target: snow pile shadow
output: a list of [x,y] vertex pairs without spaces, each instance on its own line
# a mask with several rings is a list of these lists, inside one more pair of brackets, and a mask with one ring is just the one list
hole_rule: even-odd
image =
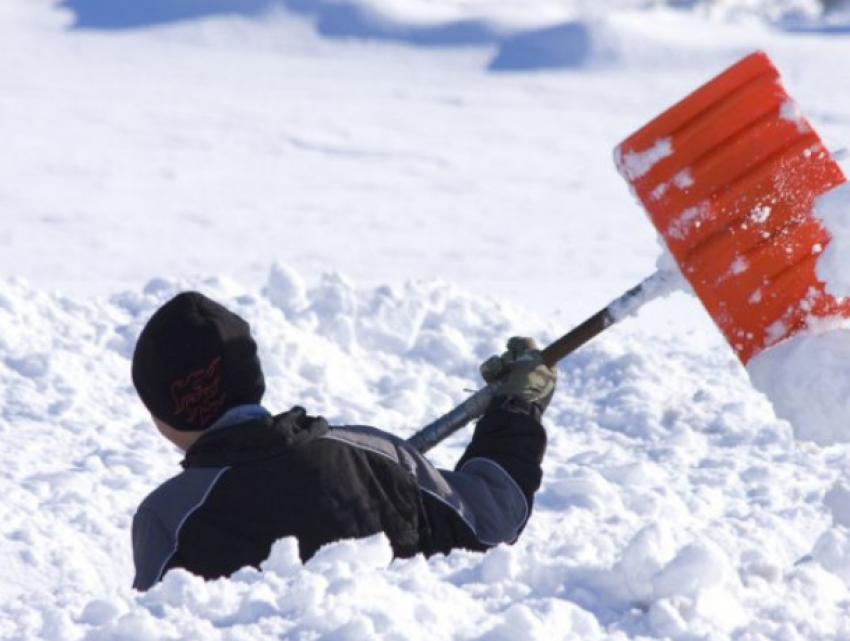
[[334,38],[352,38],[397,41],[420,46],[445,46],[494,43],[502,38],[502,32],[485,19],[467,19],[430,23],[407,22],[389,18],[356,3],[321,0],[120,0],[63,0],[60,6],[73,12],[75,18],[74,27],[80,29],[128,29],[217,16],[240,16],[256,18],[276,9],[282,9],[314,18],[317,31],[322,35]]
[[118,2],[111,0],[62,0],[60,7],[72,11],[75,17],[74,27],[82,29],[125,29],[136,28],[213,16],[230,15],[256,16],[278,4],[278,0],[122,0]]
[[593,23],[585,21],[571,21],[553,27],[522,33],[506,39],[501,45],[489,68],[495,71],[520,71],[547,68],[570,68],[581,67],[594,62],[613,61],[617,56],[616,50],[600,34]]
[[819,22],[786,22],[778,24],[777,28],[787,33],[794,34],[807,35],[845,36],[850,34],[850,12],[843,20],[834,22],[830,21],[821,23]]
[[77,29],[113,30],[130,29],[219,16],[239,16],[256,20],[280,10],[311,17],[317,32],[327,38],[389,41],[424,47],[492,45],[497,49],[489,68],[493,71],[517,71],[560,68],[574,68],[620,61],[635,49],[626,45],[634,39],[626,30],[617,28],[611,17],[578,18],[561,23],[545,24],[540,27],[510,27],[486,14],[467,15],[460,10],[453,19],[430,19],[384,11],[356,1],[308,0],[121,0],[63,0],[60,6],[75,14],[73,27]]
[[[74,29],[119,30],[198,20],[211,17],[237,16],[260,22],[280,12],[310,17],[318,34],[329,39],[351,39],[396,42],[419,47],[492,46],[496,51],[487,69],[496,72],[515,72],[551,69],[573,69],[631,63],[640,61],[663,65],[677,59],[689,59],[693,54],[689,43],[677,34],[691,24],[694,18],[682,12],[672,12],[580,15],[570,20],[552,16],[538,26],[508,26],[494,14],[453,11],[451,18],[433,16],[429,18],[397,11],[387,11],[362,2],[323,0],[121,0],[63,0],[60,6],[74,13]],[[672,35],[659,38],[659,30],[651,27],[658,20],[672,20]]]
[[[491,71],[523,71],[543,69],[569,69],[602,64],[619,63],[649,56],[655,63],[670,62],[691,45],[677,30],[689,31],[687,25],[668,25],[663,40],[658,40],[659,29],[646,31],[646,26],[670,16],[686,20],[700,20],[701,2],[681,3],[675,11],[638,11],[621,24],[618,12],[584,14],[566,6],[560,14],[553,14],[537,26],[511,26],[500,19],[493,8],[466,9],[448,6],[454,17],[423,17],[410,8],[405,12],[396,7],[385,9],[361,0],[120,0],[61,0],[59,6],[73,13],[75,29],[121,30],[222,16],[237,16],[256,19],[281,10],[311,18],[318,33],[324,37],[391,41],[423,47],[490,45],[497,48],[489,67]],[[844,35],[850,30],[846,20],[834,14],[821,18],[811,14],[806,20],[785,17],[799,14],[797,9],[775,14],[763,8],[752,8],[743,3],[732,3],[724,11],[732,15],[755,16],[787,32]],[[675,45],[673,52],[665,43],[669,35]]]

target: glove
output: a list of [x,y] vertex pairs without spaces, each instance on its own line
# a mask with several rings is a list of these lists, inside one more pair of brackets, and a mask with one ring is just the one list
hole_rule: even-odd
[[496,397],[513,397],[522,399],[539,407],[541,414],[547,407],[554,393],[557,377],[556,370],[544,364],[541,353],[533,339],[524,337],[513,337],[508,341],[507,351],[500,356],[493,356],[480,365],[480,373],[488,384],[498,382],[502,383],[496,393]]

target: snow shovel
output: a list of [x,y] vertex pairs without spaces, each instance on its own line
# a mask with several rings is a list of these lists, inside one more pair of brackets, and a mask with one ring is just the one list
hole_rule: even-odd
[[[816,197],[846,180],[817,135],[780,83],[778,72],[764,52],[756,52],[743,59],[638,130],[618,146],[614,153],[619,170],[643,205],[681,271],[743,364],[761,351],[808,328],[813,319],[837,316],[850,317],[850,300],[837,300],[825,292],[815,273],[815,264],[831,237],[812,212]],[[669,289],[663,286],[669,275],[658,272],[542,351],[545,363],[553,365],[606,328]],[[409,442],[423,453],[483,413],[499,386],[490,385],[414,435]]]

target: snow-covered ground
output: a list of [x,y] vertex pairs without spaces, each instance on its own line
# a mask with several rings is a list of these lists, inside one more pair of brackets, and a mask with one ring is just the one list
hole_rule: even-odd
[[[537,508],[520,543],[487,553],[393,562],[382,538],[332,545],[303,567],[294,561],[293,541],[280,541],[262,572],[248,571],[209,584],[177,571],[146,595],[132,592],[129,523],[140,498],[178,470],[179,454],[158,436],[131,389],[128,360],[141,325],[159,304],[184,287],[199,288],[249,318],[260,343],[273,411],[299,403],[337,423],[369,423],[407,436],[463,399],[477,384],[476,365],[516,332],[552,340],[652,273],[661,252],[653,229],[614,168],[612,148],[641,124],[752,49],[767,50],[806,115],[833,151],[850,144],[850,76],[834,67],[850,53],[842,12],[820,17],[814,1],[681,3],[677,12],[635,0],[601,13],[595,3],[561,0],[396,1],[76,0],[0,0],[0,546],[0,639],[98,640],[221,639],[850,639],[850,445],[801,441],[759,393],[696,299],[681,292],[650,304],[562,362],[560,388],[547,415],[550,443]],[[431,452],[437,464],[451,466],[467,439],[463,431]]]

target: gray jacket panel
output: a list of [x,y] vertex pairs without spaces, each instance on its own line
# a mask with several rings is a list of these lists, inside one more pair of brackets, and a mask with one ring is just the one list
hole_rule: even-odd
[[140,506],[133,520],[132,534],[136,575],[133,585],[136,590],[147,590],[160,580],[170,560],[177,550],[177,543],[180,530],[187,518],[203,504],[215,484],[228,468],[190,468],[165,483],[147,497]]

